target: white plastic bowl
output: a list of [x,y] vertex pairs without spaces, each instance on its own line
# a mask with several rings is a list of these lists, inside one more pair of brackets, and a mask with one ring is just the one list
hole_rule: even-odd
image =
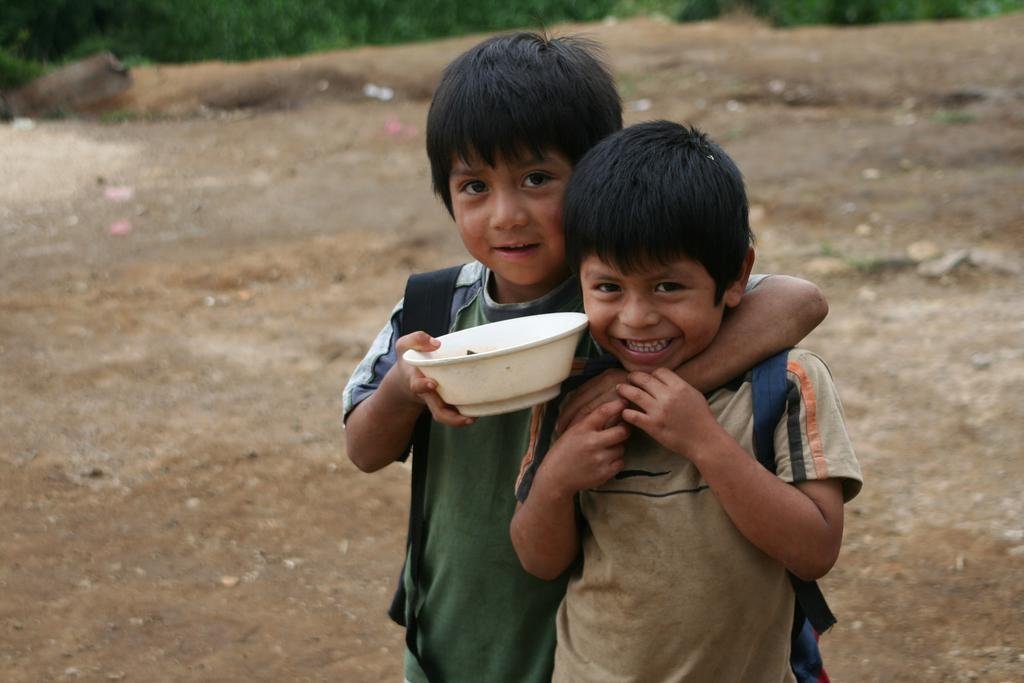
[[583,313],[552,313],[517,318],[478,326],[438,337],[441,345],[438,350],[427,353],[410,350],[403,353],[403,358],[437,383],[437,392],[444,401],[456,407],[465,416],[483,416],[510,412],[541,403],[557,396],[561,382],[570,374],[575,349],[588,322]]

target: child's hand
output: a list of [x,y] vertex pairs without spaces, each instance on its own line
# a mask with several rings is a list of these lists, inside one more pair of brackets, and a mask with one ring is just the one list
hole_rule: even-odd
[[603,404],[619,400],[619,396],[616,390],[617,386],[628,380],[626,370],[618,369],[609,369],[585,383],[572,393],[562,406],[555,428],[555,434],[560,434],[573,425],[577,423]]
[[472,424],[475,419],[463,415],[454,407],[446,403],[436,392],[437,384],[428,378],[418,369],[405,362],[403,358],[404,352],[411,349],[422,352],[435,351],[441,343],[420,330],[401,337],[396,341],[396,349],[398,360],[396,367],[403,377],[402,387],[408,387],[408,397],[412,400],[425,404],[430,411],[434,420],[446,425],[456,427]]
[[580,491],[599,486],[623,469],[624,443],[629,436],[630,428],[621,422],[621,413],[626,404],[621,400],[617,399],[611,402],[604,403],[571,426],[553,445],[543,461],[537,475],[539,483],[560,498],[568,498]]
[[712,431],[721,429],[711,412],[703,395],[673,372],[664,368],[658,368],[653,373],[635,372],[629,374],[627,383],[618,386],[618,393],[634,405],[622,411],[623,420],[641,429],[668,449],[690,459]]

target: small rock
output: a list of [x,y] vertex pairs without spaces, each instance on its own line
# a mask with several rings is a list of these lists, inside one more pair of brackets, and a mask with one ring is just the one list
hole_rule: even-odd
[[949,274],[960,265],[967,261],[969,253],[967,250],[957,250],[947,254],[940,258],[920,263],[918,267],[918,273],[923,276],[931,278],[935,278],[942,277]]
[[762,205],[756,204],[749,207],[749,221],[751,225],[760,225],[764,220],[766,216],[766,208]]
[[855,620],[857,621],[852,622],[851,627],[852,630],[857,631],[861,630],[863,627],[863,622],[859,620]]
[[842,259],[834,257],[818,257],[810,259],[806,264],[805,267],[808,272],[814,275],[836,275],[848,273],[852,271],[853,267],[848,263]]
[[907,248],[907,255],[916,262],[920,262],[927,261],[938,258],[942,254],[942,250],[933,242],[926,240],[921,240],[910,244]]
[[201,499],[193,497],[186,500],[185,505],[188,509],[193,510],[198,509],[201,505]]
[[294,569],[303,563],[303,560],[300,558],[287,558],[283,560],[283,564],[287,569],[292,570]]
[[[1021,545],[1008,549],[1007,553],[1011,556],[1018,557],[1024,557],[1024,545]],[[1024,660],[1024,655],[1021,655],[1023,662]]]
[[745,108],[742,103],[736,100],[727,100],[726,107],[727,111],[735,113],[742,112]]
[[15,117],[11,123],[12,130],[25,131],[34,129],[36,124],[32,119],[24,117]]
[[957,554],[954,564],[954,570],[958,572],[963,572],[966,566],[967,561],[963,554]]
[[876,301],[878,297],[878,295],[876,291],[868,287],[861,287],[858,291],[858,299],[865,302],[870,303]]
[[985,270],[1012,275],[1019,275],[1022,271],[1021,263],[1008,254],[989,249],[979,248],[972,248],[968,254],[968,260],[972,265]]
[[871,180],[876,180],[881,177],[881,173],[878,169],[872,168],[867,168],[862,171],[861,175],[864,179]]
[[870,236],[873,231],[873,226],[867,223],[862,223],[857,225],[855,229],[855,233],[859,236],[863,237]]
[[139,617],[131,617],[128,621],[131,626],[136,626],[136,627],[144,625],[144,619]]
[[81,670],[75,667],[69,667],[65,669],[64,674],[65,677],[77,677],[81,675]]
[[107,680],[116,681],[123,680],[126,676],[125,672],[111,672],[106,675]]
[[772,79],[768,84],[768,90],[774,94],[780,94],[785,91],[786,85],[785,80],[777,79]]
[[646,98],[642,98],[629,103],[629,110],[637,112],[644,112],[648,111],[652,108],[653,104],[651,100]]
[[992,359],[990,355],[982,353],[976,353],[971,356],[971,362],[975,369],[981,370],[988,369],[992,363]]
[[236,586],[240,581],[239,577],[233,576],[222,576],[220,580],[222,586],[229,588]]

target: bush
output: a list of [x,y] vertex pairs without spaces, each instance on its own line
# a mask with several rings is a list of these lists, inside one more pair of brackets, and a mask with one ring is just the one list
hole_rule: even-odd
[[812,24],[834,24],[843,25],[985,16],[1020,10],[1024,5],[1024,0],[682,0],[677,16],[682,21],[710,19],[742,7],[768,19],[778,26],[788,26]]
[[[155,61],[172,62],[212,59],[240,60],[283,54],[295,54],[328,47],[405,42],[464,33],[525,26],[535,27],[559,21],[592,21],[606,16],[617,0],[532,0],[517,2],[467,2],[452,0],[119,0],[3,0],[11,7],[0,14],[0,45],[12,46],[21,56],[50,61],[84,53],[83,44],[102,45],[122,57],[142,56]],[[649,5],[658,0],[647,0],[641,5]]]
[[142,61],[179,62],[212,59],[241,60],[364,44],[383,44],[521,27],[538,27],[562,21],[593,21],[612,13],[628,14],[657,11],[686,20],[711,18],[742,6],[783,26],[816,23],[856,24],[883,21],[980,16],[1022,8],[1024,0],[518,0],[479,0],[473,3],[462,0],[44,0],[2,0],[4,8],[0,15],[0,48],[5,49],[5,59],[53,63],[108,49],[129,63]]
[[0,90],[13,89],[41,75],[45,69],[42,64],[18,58],[13,55],[8,51],[0,47]]

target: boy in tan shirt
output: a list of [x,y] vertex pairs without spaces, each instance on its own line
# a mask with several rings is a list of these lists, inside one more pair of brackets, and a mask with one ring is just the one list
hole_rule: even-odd
[[794,349],[788,355],[789,401],[775,432],[776,473],[769,472],[753,457],[750,373],[704,396],[671,371],[712,343],[726,309],[739,303],[754,260],[743,179],[730,158],[701,132],[664,121],[635,125],[602,141],[580,161],[567,190],[564,219],[568,262],[579,275],[592,338],[631,374],[618,388],[621,401],[604,405],[568,428],[542,459],[528,454],[517,488],[520,502],[511,524],[512,543],[525,569],[541,578],[557,578],[582,555],[582,567],[572,577],[558,613],[554,681],[794,681],[789,661],[794,595],[787,571],[807,581],[824,576],[836,561],[842,540],[844,503],[859,492],[862,477],[845,429],[841,405],[825,363],[810,351]]

